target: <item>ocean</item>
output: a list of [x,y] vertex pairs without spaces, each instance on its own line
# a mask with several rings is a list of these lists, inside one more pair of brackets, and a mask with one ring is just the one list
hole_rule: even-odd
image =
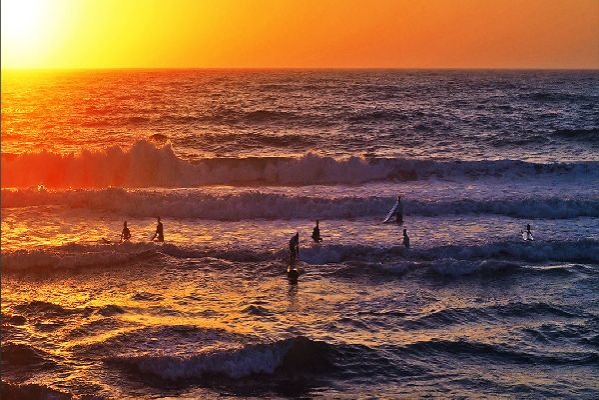
[[[2,88],[1,298],[2,324],[2,398],[68,399],[275,398],[556,398],[597,399],[599,393],[599,71],[383,70],[90,70],[86,71],[3,71]],[[287,281],[288,241],[297,232],[300,238],[299,262],[304,271],[296,285]],[[400,194],[404,208],[404,224],[382,222]],[[164,225],[165,243],[150,242],[159,215]],[[318,218],[323,241],[315,244],[309,236]],[[123,222],[127,221],[133,240],[119,243]],[[521,233],[529,223],[535,240],[524,241]],[[410,249],[401,244],[404,228],[410,238]]]

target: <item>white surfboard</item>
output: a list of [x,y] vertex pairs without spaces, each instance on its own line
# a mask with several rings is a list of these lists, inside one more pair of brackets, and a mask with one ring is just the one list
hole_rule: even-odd
[[386,217],[383,221],[383,223],[387,223],[392,217],[394,213],[398,207],[399,206],[399,202],[396,202],[395,204],[389,212]]

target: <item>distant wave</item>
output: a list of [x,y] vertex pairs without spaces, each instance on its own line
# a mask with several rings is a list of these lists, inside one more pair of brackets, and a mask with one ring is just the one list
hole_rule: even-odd
[[[317,218],[338,219],[374,217],[382,217],[396,200],[391,197],[352,197],[332,198],[305,196],[294,196],[256,191],[246,193],[221,195],[197,191],[189,192],[128,191],[124,189],[112,189],[51,191],[34,189],[2,190],[0,203],[3,208],[53,205],[113,212],[133,217],[151,217],[158,215],[174,218],[198,218],[229,221],[249,219],[313,219]],[[482,200],[459,199],[446,201],[408,200],[404,202],[406,213],[410,215],[429,216],[480,214],[503,215],[513,217],[554,219],[584,217],[599,217],[599,198],[581,199],[550,197],[532,197]]]
[[[473,246],[451,245],[407,250],[401,246],[381,247],[365,245],[323,245],[302,249],[301,260],[309,264],[316,265],[351,262],[367,262],[371,267],[365,267],[366,271],[377,267],[385,274],[402,274],[412,269],[423,268],[432,273],[450,276],[455,276],[479,273],[517,270],[522,263],[566,262],[577,263],[599,263],[599,241],[587,239],[572,241],[541,241],[532,243],[515,241],[503,241]],[[258,262],[267,261],[280,262],[288,257],[286,249],[275,250],[233,249],[204,246],[179,246],[167,244],[159,246],[151,243],[111,244],[76,244],[32,250],[3,251],[0,258],[5,271],[52,270],[62,271],[133,264],[146,261],[150,258],[165,256],[182,259],[195,258],[211,258],[239,262]]]
[[78,188],[95,187],[192,187],[211,184],[270,184],[274,185],[357,184],[373,181],[396,181],[434,178],[441,179],[474,179],[490,177],[514,178],[535,177],[543,175],[598,178],[599,174],[599,162],[585,162],[538,164],[512,160],[488,161],[439,161],[391,158],[369,158],[353,157],[342,159],[326,157],[310,152],[299,158],[274,157],[270,158],[249,158],[229,159],[225,158],[203,159],[195,162],[183,160],[176,155],[170,143],[162,145],[141,139],[127,150],[114,146],[99,152],[94,152],[84,149],[81,153],[64,155],[45,152],[16,155],[2,154],[2,187],[29,187],[41,184],[51,187],[74,187]]

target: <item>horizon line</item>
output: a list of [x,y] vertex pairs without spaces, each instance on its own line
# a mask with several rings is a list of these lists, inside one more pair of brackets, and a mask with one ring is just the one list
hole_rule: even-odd
[[231,67],[0,67],[0,71],[83,71],[116,70],[163,71],[190,70],[386,70],[425,71],[442,70],[489,71],[599,71],[599,67],[498,67],[367,67],[363,66],[335,67],[283,67],[279,66],[275,67],[239,67],[233,66]]

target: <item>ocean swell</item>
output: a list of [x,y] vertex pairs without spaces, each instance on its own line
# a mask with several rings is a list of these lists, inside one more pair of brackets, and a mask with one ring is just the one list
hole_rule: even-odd
[[[176,191],[128,190],[118,188],[75,190],[2,189],[1,207],[62,206],[112,212],[133,217],[152,217],[156,215],[174,218],[197,218],[226,221],[254,219],[341,219],[371,217],[382,217],[395,201],[395,198],[382,196],[329,198],[313,196],[266,193],[256,190],[234,194],[218,194],[199,191]],[[599,198],[579,198],[527,196],[508,199],[455,199],[446,201],[422,199],[411,199],[403,202],[407,214],[427,217],[449,215],[486,214],[525,218],[537,218],[554,219],[584,217],[599,217]]]

